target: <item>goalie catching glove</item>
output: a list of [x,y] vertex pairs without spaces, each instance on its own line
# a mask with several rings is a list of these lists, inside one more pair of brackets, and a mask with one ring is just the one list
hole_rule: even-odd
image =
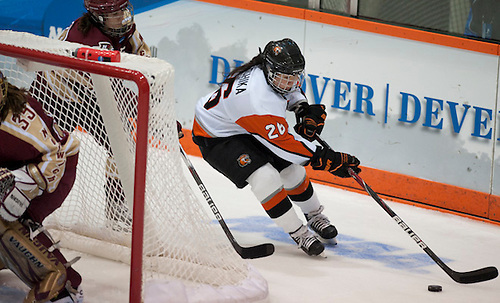
[[294,127],[295,130],[299,135],[312,142],[315,138],[315,134],[320,135],[323,129],[325,120],[327,115],[324,104],[316,104],[310,105],[306,102],[302,102],[297,107],[295,111],[297,123]]
[[352,170],[357,173],[361,172],[361,170],[358,166],[360,165],[360,161],[355,157],[345,153],[337,152],[327,148],[318,148],[311,159],[311,165],[313,169],[318,170],[326,170],[334,175],[342,178],[346,178],[350,177],[348,172],[348,168],[354,169]]
[[31,164],[13,171],[6,168],[0,168],[0,217],[6,221],[11,222],[16,220],[23,214],[30,204],[31,200],[32,199],[42,193],[38,184],[30,175],[28,171],[30,169],[37,169]]

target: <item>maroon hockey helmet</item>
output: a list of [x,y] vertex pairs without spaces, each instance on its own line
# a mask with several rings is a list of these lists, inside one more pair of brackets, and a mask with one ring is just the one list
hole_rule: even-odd
[[84,0],[84,5],[86,10],[97,15],[111,13],[127,8],[129,4],[129,0]]
[[128,32],[132,27],[134,23],[133,16],[133,8],[128,0],[84,0],[84,5],[87,11],[91,14],[92,18],[99,26],[103,32],[111,36],[122,36]]

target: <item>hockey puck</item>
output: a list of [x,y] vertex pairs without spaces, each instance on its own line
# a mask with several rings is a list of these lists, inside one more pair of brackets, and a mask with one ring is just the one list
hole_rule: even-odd
[[428,291],[435,292],[441,292],[442,290],[442,286],[440,285],[428,285]]

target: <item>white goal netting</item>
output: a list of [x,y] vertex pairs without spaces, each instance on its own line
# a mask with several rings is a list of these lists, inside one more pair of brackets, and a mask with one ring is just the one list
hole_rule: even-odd
[[[131,230],[134,194],[137,189],[145,192],[144,214],[144,234],[142,260],[142,301],[149,296],[147,289],[180,288],[188,302],[244,302],[264,299],[267,295],[267,283],[253,268],[236,253],[214,219],[194,193],[185,177],[179,152],[173,95],[174,72],[171,65],[159,59],[122,54],[120,62],[103,63],[74,58],[73,51],[82,45],[11,31],[0,31],[0,68],[11,83],[28,89],[64,130],[74,133],[81,142],[75,185],[61,208],[47,218],[44,224],[64,247],[127,263],[131,261],[131,251],[138,251],[136,241],[132,241]],[[138,139],[137,96],[143,96],[145,89],[130,79],[131,71],[143,73],[149,89],[149,115],[145,189],[134,187],[134,173],[141,167],[136,167],[136,143]],[[63,62],[58,55],[68,59]],[[76,63],[70,69],[67,64]]]

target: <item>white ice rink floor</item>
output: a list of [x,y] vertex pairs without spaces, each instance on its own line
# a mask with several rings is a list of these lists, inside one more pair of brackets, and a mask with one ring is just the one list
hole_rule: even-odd
[[[269,283],[269,296],[266,302],[281,303],[331,302],[360,303],[378,302],[431,303],[447,302],[454,303],[500,303],[500,278],[476,284],[458,284],[448,277],[385,212],[371,197],[331,187],[315,184],[315,188],[325,208],[325,212],[339,230],[338,245],[326,247],[327,258],[310,257],[294,246],[291,239],[269,219],[248,188],[239,191],[227,180],[216,172],[199,157],[190,157],[207,188],[240,245],[247,246],[270,242],[277,246],[273,256],[249,261]],[[457,216],[387,201],[389,205],[444,262],[455,271],[468,271],[488,266],[500,267],[500,226]],[[85,303],[95,303],[128,302],[128,284],[129,266],[83,254],[79,262],[73,266],[84,276]],[[10,303],[21,302],[28,289],[9,271],[3,270],[0,274],[0,302]],[[428,284],[440,284],[443,292],[435,293],[427,291]],[[68,259],[81,254],[63,249]]]

